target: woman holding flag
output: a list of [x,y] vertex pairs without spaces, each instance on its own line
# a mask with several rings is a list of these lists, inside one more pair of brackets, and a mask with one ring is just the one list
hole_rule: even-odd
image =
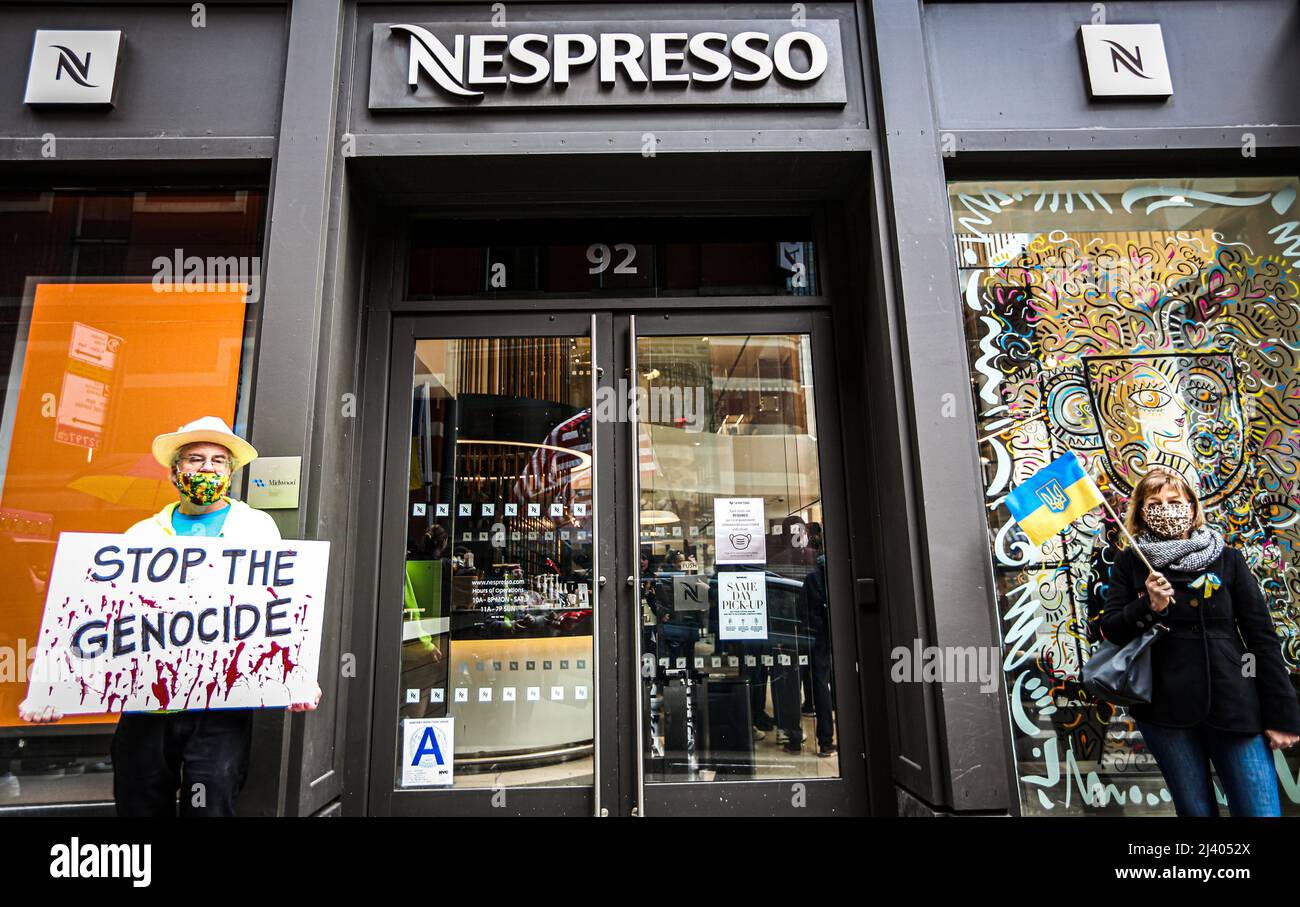
[[1155,468],[1142,478],[1131,496],[1122,530],[1130,541],[1115,559],[1100,621],[1102,637],[1121,647],[1160,621],[1170,629],[1151,648],[1153,689],[1150,703],[1128,708],[1163,774],[1179,816],[1213,816],[1218,814],[1211,774],[1212,763],[1233,816],[1280,816],[1280,802],[1271,752],[1300,743],[1300,710],[1263,595],[1242,554],[1206,525],[1201,504],[1192,486],[1179,474]]

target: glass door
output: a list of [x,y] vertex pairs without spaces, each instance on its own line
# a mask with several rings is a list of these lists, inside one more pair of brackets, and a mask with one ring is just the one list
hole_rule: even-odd
[[370,802],[378,814],[752,815],[866,813],[866,781],[840,447],[827,314],[773,310],[755,313],[619,315],[578,313],[400,317],[394,320],[386,450]]
[[592,415],[602,355],[610,353],[609,318],[586,315],[512,316],[398,318],[395,323],[389,409],[371,797],[374,811],[391,814],[601,814],[613,779],[602,769],[602,755],[614,745],[612,714],[602,722],[602,654],[612,664],[612,646],[601,644],[602,627],[612,634],[612,614],[603,615],[602,589],[609,551],[601,543],[613,534],[602,508],[600,464],[609,464],[608,439]]
[[626,326],[629,393],[636,403],[623,462],[631,488],[628,586],[635,594],[625,610],[637,628],[628,634],[639,675],[635,699],[636,752],[635,811],[642,815],[718,812],[760,815],[866,813],[865,767],[855,655],[856,626],[851,600],[837,408],[826,313],[774,313],[628,316]]

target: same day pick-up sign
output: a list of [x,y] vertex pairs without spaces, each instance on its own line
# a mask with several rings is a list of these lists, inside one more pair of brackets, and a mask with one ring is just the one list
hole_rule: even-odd
[[59,537],[28,695],[34,707],[51,705],[64,714],[283,706],[313,700],[319,659],[329,544],[325,541],[276,541],[241,544],[226,538],[142,539],[137,536],[65,532]]

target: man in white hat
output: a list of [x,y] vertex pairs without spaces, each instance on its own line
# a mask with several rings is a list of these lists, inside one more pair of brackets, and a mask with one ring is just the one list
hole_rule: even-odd
[[[180,799],[181,815],[233,816],[235,799],[246,778],[253,714],[251,709],[126,713],[120,717],[112,746],[115,799],[119,816],[175,816],[178,790],[183,780],[185,788]],[[160,512],[131,526],[125,534],[137,536],[197,535],[245,540],[279,540],[281,536],[272,517],[228,496],[233,473],[259,456],[253,446],[235,434],[221,418],[208,416],[156,437],[151,447],[154,458],[170,471],[170,479],[179,491],[179,500],[165,505]],[[33,709],[21,704],[20,717],[35,724],[57,721],[63,716],[49,707]],[[289,705],[289,711],[311,711],[318,706],[322,693],[318,685],[314,701]]]
[[187,424],[177,431],[156,436],[152,444],[153,457],[170,472],[171,480],[181,494],[179,500],[168,504],[158,513],[135,524],[127,530],[127,535],[192,535],[237,537],[241,539],[280,539],[278,528],[271,516],[227,496],[234,472],[257,458],[257,452],[248,442],[238,436],[218,417],[208,416]]

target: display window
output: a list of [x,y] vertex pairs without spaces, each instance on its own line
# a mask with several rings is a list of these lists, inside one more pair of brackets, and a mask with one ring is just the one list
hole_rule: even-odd
[[[1041,547],[1031,546],[1002,505],[1007,493],[1056,457],[1072,451],[1120,513],[1139,479],[1156,466],[1182,474],[1199,491],[1208,524],[1243,552],[1263,590],[1293,686],[1300,668],[1300,607],[1296,603],[1300,452],[1300,205],[1295,177],[953,182],[949,190],[984,493],[1022,809],[1025,814],[1174,814],[1163,778],[1128,711],[1091,698],[1079,683],[1119,540],[1116,524],[1097,509]],[[1280,750],[1274,754],[1284,814],[1300,815],[1300,756]]]
[[[166,471],[151,456],[152,437],[203,416],[218,416],[244,435],[261,279],[261,248],[266,196],[264,189],[79,192],[56,191],[0,192],[0,370],[9,377],[0,396],[0,631],[0,805],[111,800],[112,767],[109,750],[116,714],[68,717],[54,725],[32,726],[19,719],[16,706],[25,698],[56,544],[61,532],[121,532],[177,498]],[[91,680],[86,695],[101,695]]]

